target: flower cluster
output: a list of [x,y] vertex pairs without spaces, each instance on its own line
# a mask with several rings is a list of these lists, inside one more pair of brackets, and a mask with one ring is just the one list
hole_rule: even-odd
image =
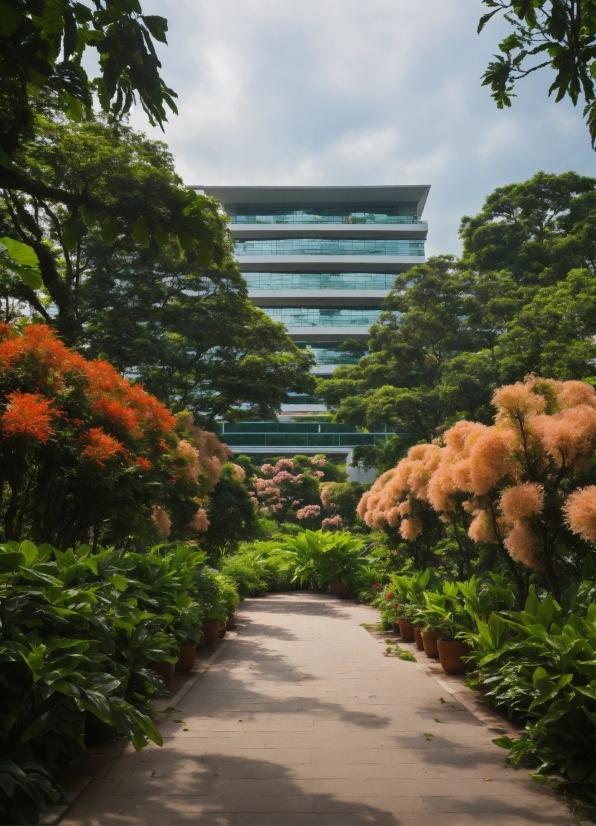
[[288,458],[279,459],[275,464],[266,463],[261,466],[259,475],[254,478],[252,485],[252,501],[262,514],[273,517],[280,522],[290,519],[302,521],[306,518],[315,519],[315,513],[309,510],[307,517],[298,515],[306,508],[318,507],[316,518],[321,517],[321,510],[318,504],[319,496],[319,480],[325,476],[323,469],[327,463],[325,458],[320,456],[311,457],[297,456],[292,459]]
[[397,528],[404,539],[413,540],[423,531],[422,509],[429,506],[449,521],[459,511],[469,514],[468,535],[475,541],[501,544],[512,558],[531,568],[549,570],[555,542],[565,518],[571,530],[588,540],[596,539],[596,486],[573,491],[579,478],[591,465],[596,445],[596,391],[591,385],[578,381],[545,380],[532,376],[522,382],[497,389],[493,398],[497,413],[493,427],[461,420],[445,433],[440,444],[416,445],[395,468],[383,474],[362,498],[358,508],[359,515],[371,527],[384,529]]
[[[175,417],[159,400],[126,379],[104,360],[89,361],[65,346],[48,325],[28,324],[21,329],[0,323],[0,464],[14,468],[8,483],[13,504],[4,514],[6,539],[17,539],[25,525],[38,539],[54,543],[85,541],[90,534],[96,541],[108,531],[117,529],[124,538],[141,519],[150,524],[150,516],[157,532],[165,537],[176,524],[186,531],[197,497],[204,495],[217,480],[231,451],[213,434],[196,428],[189,413]],[[198,516],[191,521],[190,530],[205,531],[205,517]],[[69,514],[60,525],[56,514]],[[31,479],[44,490],[31,487]]]

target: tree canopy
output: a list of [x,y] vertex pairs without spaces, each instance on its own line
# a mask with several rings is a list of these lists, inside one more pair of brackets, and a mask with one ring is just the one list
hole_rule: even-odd
[[[5,190],[0,207],[0,235],[28,245],[37,258],[42,283],[38,290],[15,275],[12,261],[0,258],[0,282],[7,322],[27,305],[31,313],[56,327],[64,340],[83,349],[86,354],[104,358],[143,383],[174,409],[191,409],[198,421],[211,425],[215,417],[270,416],[277,411],[288,390],[311,391],[310,356],[294,346],[282,328],[248,301],[246,286],[233,256],[233,243],[217,200],[186,191],[174,170],[173,160],[164,143],[150,140],[127,126],[99,119],[76,124],[48,111],[36,115],[34,136],[19,149],[19,160],[32,176],[72,195],[85,191],[112,212],[109,222],[83,205],[73,210],[61,201]],[[188,218],[195,224],[174,239],[163,228]]]
[[319,381],[317,390],[341,421],[373,429],[385,427],[397,434],[382,451],[373,446],[356,451],[366,461],[390,467],[417,441],[429,441],[460,418],[487,423],[492,419],[491,394],[499,384],[521,380],[530,373],[563,380],[596,378],[596,231],[596,180],[569,173],[554,175],[539,173],[527,182],[501,187],[489,196],[478,216],[462,218],[461,233],[464,244],[462,257],[438,256],[398,276],[369,339],[369,353],[357,365],[338,367],[332,378]]
[[490,11],[481,17],[477,31],[481,32],[487,22],[496,15],[503,15],[513,30],[499,43],[499,52],[489,64],[483,78],[483,85],[488,85],[499,108],[510,107],[516,83],[536,71],[550,66],[556,74],[549,90],[549,95],[555,92],[557,102],[568,96],[575,106],[582,97],[585,103],[584,111],[593,147],[596,143],[596,0],[482,0]]

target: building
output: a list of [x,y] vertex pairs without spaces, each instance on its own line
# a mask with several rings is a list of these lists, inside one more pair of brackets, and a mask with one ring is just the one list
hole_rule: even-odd
[[[428,228],[422,217],[430,186],[204,186],[198,187],[221,201],[229,217],[240,268],[248,283],[250,299],[275,319],[284,322],[290,336],[299,347],[311,347],[316,357],[315,375],[331,375],[338,365],[357,363],[365,348],[369,329],[378,317],[383,299],[390,290],[396,275],[425,260],[425,244]],[[316,398],[295,396],[282,409],[278,427],[283,427],[283,418],[322,414],[326,407]],[[338,443],[352,430],[326,424],[323,433],[334,426]],[[273,452],[271,443],[262,452]],[[280,452],[291,452],[287,443]],[[311,435],[321,436],[321,427]],[[255,444],[258,428],[252,431]],[[287,436],[293,431],[288,421]],[[370,434],[352,434],[361,438]]]

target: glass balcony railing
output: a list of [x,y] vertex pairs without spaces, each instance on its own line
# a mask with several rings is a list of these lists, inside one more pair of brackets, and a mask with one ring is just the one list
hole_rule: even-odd
[[340,255],[361,256],[424,256],[424,241],[409,239],[359,239],[319,238],[286,238],[282,239],[259,239],[241,240],[236,242],[235,252],[236,256],[313,255],[325,255],[336,256]]
[[261,421],[259,422],[242,422],[235,424],[226,422],[222,423],[222,437],[228,438],[229,434],[243,433],[286,434],[293,433],[316,434],[353,434],[358,432],[355,426],[329,422],[295,422]]
[[392,434],[380,433],[302,433],[298,432],[288,433],[271,432],[267,433],[232,433],[224,432],[220,439],[232,448],[239,446],[248,447],[339,447],[349,448],[362,445],[373,444],[378,440],[384,441]]
[[272,210],[265,212],[256,210],[251,213],[244,211],[230,217],[230,222],[237,225],[272,224],[406,224],[418,223],[418,218],[413,215],[398,215],[385,212],[364,211],[343,213],[333,210],[324,210],[313,212],[306,210],[284,211]]
[[346,326],[370,327],[377,322],[380,310],[347,308],[338,309],[328,308],[265,308],[264,311],[275,321],[282,322],[288,327]]
[[310,348],[315,356],[317,365],[350,365],[357,364],[362,356],[342,351],[337,349],[319,348],[312,347]]
[[391,273],[279,273],[259,272],[243,274],[250,290],[387,290],[391,290],[396,276]]

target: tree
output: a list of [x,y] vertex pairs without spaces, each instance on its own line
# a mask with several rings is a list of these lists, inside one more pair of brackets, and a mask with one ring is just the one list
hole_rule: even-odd
[[[149,140],[125,126],[112,126],[99,120],[74,125],[50,113],[35,116],[35,135],[18,150],[18,161],[31,177],[44,183],[54,193],[71,193],[76,206],[65,206],[60,195],[48,197],[4,189],[1,216],[3,234],[30,246],[38,260],[43,286],[56,311],[52,317],[38,293],[30,287],[19,287],[17,297],[26,300],[48,322],[54,324],[68,343],[73,344],[80,338],[84,316],[80,303],[80,292],[89,264],[86,256],[85,239],[90,233],[103,239],[106,245],[117,248],[124,244],[156,251],[173,243],[168,232],[177,224],[177,244],[192,260],[216,267],[231,261],[232,250],[224,218],[219,212],[217,202],[185,189],[174,171],[173,161],[164,144]],[[91,209],[78,200],[81,194],[91,196],[99,210]],[[5,259],[4,269],[11,269],[11,263]]]
[[462,219],[463,256],[459,261],[451,256],[438,256],[398,277],[377,323],[371,330],[368,355],[355,366],[338,368],[331,379],[319,380],[317,391],[335,412],[335,419],[375,430],[385,427],[397,434],[385,443],[355,449],[355,459],[386,470],[419,441],[428,442],[463,417],[488,424],[492,419],[491,395],[502,382],[522,380],[529,372],[562,379],[594,377],[596,314],[593,301],[596,260],[596,180],[569,173],[550,175],[540,172],[528,181],[499,188],[488,197],[480,214]]
[[[51,91],[60,110],[76,121],[91,113],[94,93],[104,110],[119,118],[129,111],[137,95],[151,122],[162,126],[166,118],[166,105],[175,113],[174,92],[165,85],[159,74],[160,64],[155,51],[153,40],[166,43],[167,21],[161,16],[143,15],[139,0],[92,0],[91,7],[76,0],[67,0],[57,3],[46,0],[3,0],[0,21],[0,110],[2,114],[0,130],[0,187],[28,191],[36,183],[11,163],[23,137],[29,134],[33,120],[33,103],[41,92]],[[91,81],[82,64],[88,48],[97,49],[100,75]],[[37,190],[38,197],[53,197],[49,191]]]
[[494,426],[462,420],[444,433],[441,443],[418,445],[392,470],[381,476],[360,502],[359,514],[370,526],[398,528],[404,539],[412,540],[425,533],[427,508],[431,507],[452,530],[464,556],[469,553],[469,541],[498,548],[515,581],[522,603],[528,586],[519,567],[535,571],[559,602],[565,581],[578,580],[587,554],[593,553],[586,539],[591,535],[594,509],[593,487],[582,487],[593,478],[593,457],[596,444],[596,390],[586,382],[533,378],[497,389],[492,400],[497,412]]
[[556,283],[573,268],[589,268],[593,273],[596,268],[596,179],[569,172],[558,175],[539,172],[527,181],[498,188],[488,196],[480,213],[473,217],[463,216],[459,232],[464,244],[463,263],[477,273],[508,271],[515,285],[530,290]]
[[596,70],[596,3],[592,0],[497,0],[482,0],[491,11],[481,17],[478,28],[479,34],[492,17],[501,13],[514,30],[498,44],[500,52],[488,66],[483,78],[483,84],[491,87],[493,97],[500,109],[510,105],[516,82],[549,65],[556,72],[555,77],[549,89],[549,95],[556,91],[556,102],[568,96],[575,106],[581,97],[585,102],[584,111],[593,145],[596,145],[596,107],[595,92]]
[[23,536],[64,549],[82,542],[146,543],[171,532],[174,539],[194,536],[203,528],[195,524],[199,498],[206,495],[217,481],[228,452],[215,435],[197,429],[189,416],[174,417],[155,397],[120,376],[112,366],[103,361],[90,361],[66,347],[46,325],[28,324],[20,332],[5,324],[0,329],[0,512],[3,540],[18,540]]
[[27,301],[33,313],[58,328],[64,340],[75,343],[91,356],[106,358],[119,369],[143,381],[150,391],[177,410],[191,409],[198,420],[211,427],[216,417],[271,416],[277,411],[288,389],[308,392],[313,380],[308,376],[309,356],[293,345],[282,328],[248,301],[246,285],[233,258],[233,248],[224,217],[214,199],[201,198],[202,242],[194,243],[199,234],[191,235],[186,251],[166,235],[153,243],[136,216],[143,212],[155,227],[165,226],[173,215],[186,211],[187,195],[174,171],[173,159],[164,145],[123,126],[115,127],[101,121],[73,124],[39,115],[35,139],[21,152],[36,175],[73,192],[88,190],[120,216],[109,226],[97,219],[97,214],[82,207],[75,216],[59,202],[5,192],[1,231],[28,243],[38,258],[43,284],[37,291],[12,274],[10,262],[0,267],[0,282],[8,299]]

